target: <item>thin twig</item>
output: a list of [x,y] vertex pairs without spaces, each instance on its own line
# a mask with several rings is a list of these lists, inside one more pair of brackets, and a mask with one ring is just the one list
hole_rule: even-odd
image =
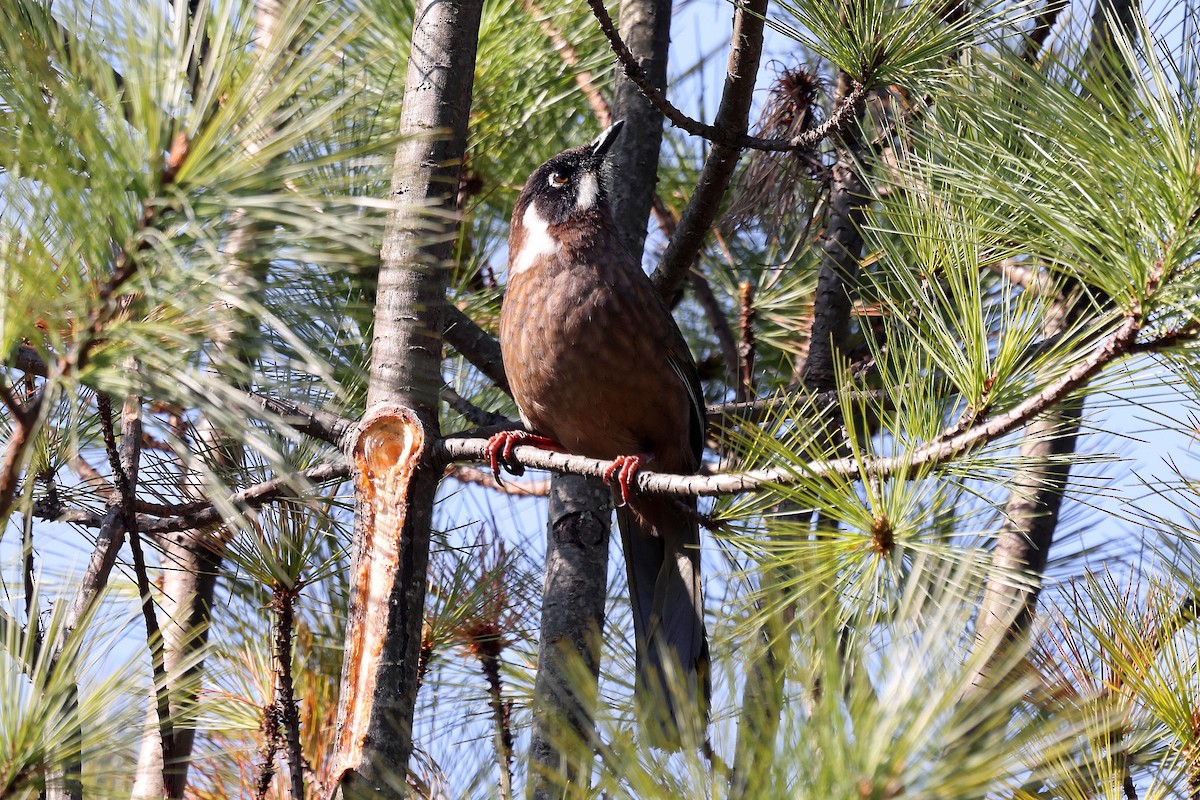
[[[670,102],[650,80],[621,37],[601,0],[588,0],[588,4],[628,79],[636,84],[649,101],[676,127],[690,134],[702,137],[718,145],[739,149],[754,149],[772,151],[786,151],[811,149],[841,128],[852,115],[854,106],[865,92],[868,76],[854,83],[854,91],[836,107],[824,123],[789,139],[771,139],[752,136],[743,131],[735,132],[719,124],[709,125],[688,116]],[[760,18],[765,9],[765,3],[762,9],[754,11]]]
[[294,606],[299,587],[277,584],[274,589],[273,608],[275,615],[274,653],[276,664],[276,697],[275,708],[283,725],[289,771],[291,797],[295,800],[303,800],[305,794],[303,777],[304,763],[300,740],[300,719],[295,697],[292,670],[294,619]]
[[118,451],[115,439],[111,403],[107,394],[99,393],[96,397],[106,451],[117,489],[122,518],[132,554],[134,569],[146,631],[148,649],[151,656],[156,703],[156,710],[159,722],[164,774],[173,768],[174,737],[163,640],[154,608],[154,601],[138,531],[135,496],[140,456],[141,427],[140,414],[140,398],[132,396],[126,400],[122,413],[121,447]]
[[1051,298],[1059,294],[1059,288],[1053,280],[1035,267],[1028,266],[1012,258],[1008,258],[987,264],[988,269],[1000,275],[1010,282],[1020,287],[1034,296]]
[[[1061,400],[1107,366],[1126,355],[1149,352],[1197,339],[1198,332],[1170,331],[1151,341],[1136,342],[1141,323],[1129,316],[1084,359],[1052,383],[1004,413],[993,416],[981,416],[960,432],[956,426],[903,456],[831,459],[744,472],[707,475],[675,475],[642,470],[635,479],[638,491],[686,496],[714,496],[752,491],[768,485],[796,485],[800,480],[832,476],[879,477],[910,473],[917,467],[938,465],[1012,432]],[[323,483],[344,480],[350,472],[346,463],[326,463],[294,475],[273,478],[227,497],[226,504],[252,509],[293,495],[287,493],[300,481]],[[611,462],[518,445],[515,456],[527,467],[601,478]],[[432,456],[446,464],[458,461],[482,461],[488,440],[468,435],[451,435],[431,445]],[[162,533],[195,528],[220,522],[220,512],[213,506],[207,505],[190,513],[159,519],[138,519],[141,531]],[[751,417],[768,412],[784,404],[801,402],[806,395],[800,395],[713,406],[709,412]],[[78,510],[59,517],[64,521],[91,527],[101,524],[102,518],[90,510]],[[835,392],[807,395],[810,404],[837,400]],[[884,392],[870,391],[858,393],[866,400],[886,400]]]

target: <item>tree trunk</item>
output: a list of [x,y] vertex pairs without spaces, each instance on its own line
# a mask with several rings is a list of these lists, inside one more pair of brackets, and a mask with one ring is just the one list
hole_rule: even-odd
[[[212,530],[182,532],[158,537],[164,567],[160,602],[164,653],[172,703],[171,715],[176,721],[179,708],[190,704],[198,693],[202,663],[195,657],[206,645],[221,556],[207,543]],[[155,693],[151,690],[132,797],[137,798],[183,798],[185,791],[195,735],[194,725],[185,720],[174,725],[174,763],[165,771]]]
[[353,449],[358,510],[355,530],[353,579],[330,789],[344,795],[404,796],[412,739],[412,723],[418,683],[418,663],[426,589],[432,507],[442,469],[428,457],[425,442],[437,435],[446,265],[452,256],[453,236],[430,237],[421,231],[422,207],[453,209],[466,140],[482,0],[423,0],[418,5],[406,82],[391,194],[400,206],[391,213],[381,252],[366,415]]
[[[631,81],[622,76],[618,78],[612,112],[613,118],[626,120],[623,134],[616,144],[611,159],[614,177],[609,188],[614,217],[623,242],[631,254],[640,257],[643,252],[649,215],[656,191],[663,122],[662,115]],[[623,0],[620,6],[619,23],[622,37],[656,87],[665,91],[670,37],[671,3],[667,0]]]
[[537,674],[534,690],[534,715],[528,783],[530,797],[539,800],[588,797],[593,753],[594,722],[605,608],[612,502],[610,490],[601,481],[563,474],[551,481],[548,533]]

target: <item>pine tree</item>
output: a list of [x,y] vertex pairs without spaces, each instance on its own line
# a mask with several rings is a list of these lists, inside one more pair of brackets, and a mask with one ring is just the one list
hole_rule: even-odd
[[[729,50],[686,64],[671,47],[669,3],[477,3],[104,3],[77,9],[13,0],[0,7],[0,353],[0,421],[6,434],[0,468],[0,796],[422,797],[1200,797],[1200,706],[1195,483],[1179,463],[1108,503],[1101,475],[1126,476],[1118,435],[1186,448],[1193,434],[1200,291],[1200,151],[1195,8],[1147,9],[1125,2],[1023,4],[750,2],[727,8]],[[494,337],[503,290],[508,216],[523,178],[549,155],[588,140],[615,117],[627,120],[611,175],[617,219],[691,341],[710,404],[707,470],[694,477],[641,473],[639,491],[701,496],[715,695],[711,722],[675,754],[649,748],[632,713],[632,628],[620,569],[610,569],[610,499],[597,481],[606,463],[519,447],[520,462],[543,473],[499,480],[479,467],[487,434],[517,424]],[[727,67],[712,115],[688,114],[690,77]],[[790,62],[762,66],[764,41]]]

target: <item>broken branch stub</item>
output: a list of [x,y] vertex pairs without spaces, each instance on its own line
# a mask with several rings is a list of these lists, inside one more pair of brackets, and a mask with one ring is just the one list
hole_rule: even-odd
[[425,451],[425,429],[412,409],[387,403],[369,411],[348,442],[361,524],[354,541],[347,640],[340,697],[331,790],[340,784],[347,770],[356,770],[362,762],[372,715],[378,673],[389,624],[389,607],[399,566],[400,542],[408,511],[410,483]]

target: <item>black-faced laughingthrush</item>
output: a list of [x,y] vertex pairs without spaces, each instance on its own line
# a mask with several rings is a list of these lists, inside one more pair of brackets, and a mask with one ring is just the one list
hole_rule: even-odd
[[506,373],[526,430],[496,435],[488,447],[493,471],[501,465],[519,468],[511,455],[515,444],[532,444],[614,462],[605,475],[615,491],[635,627],[637,662],[635,696],[652,744],[677,749],[686,714],[692,730],[704,730],[709,702],[708,650],[701,593],[699,535],[694,499],[689,508],[672,496],[631,493],[631,483],[643,463],[661,472],[688,474],[698,469],[703,446],[705,406],[695,364],[680,330],[637,260],[624,248],[612,215],[604,183],[604,159],[623,125],[618,121],[589,145],[559,153],[532,173],[520,194],[512,216],[507,281],[500,326],[500,341]]

